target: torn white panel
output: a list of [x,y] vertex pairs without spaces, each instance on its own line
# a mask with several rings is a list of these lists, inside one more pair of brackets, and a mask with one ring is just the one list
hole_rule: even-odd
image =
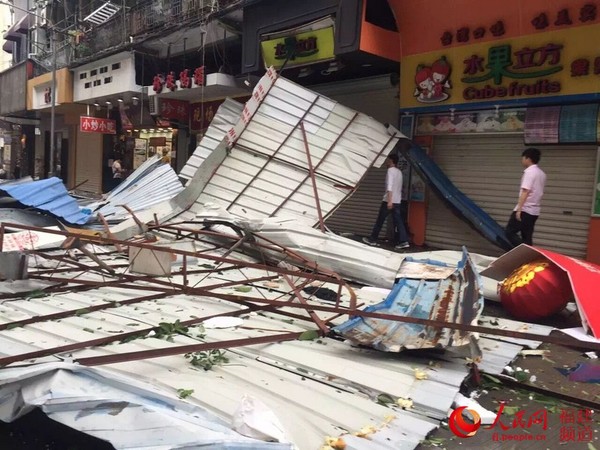
[[[13,251],[18,251],[40,249],[55,248],[60,246],[66,239],[65,237],[53,234],[28,230],[14,233],[5,233],[3,241],[2,251],[6,252]],[[47,230],[60,231],[59,227],[48,227]]]
[[0,373],[0,419],[6,422],[12,421],[39,407],[52,419],[72,428],[109,442],[117,449],[143,448],[148,449],[170,449],[184,447],[208,447],[218,449],[247,448],[268,449],[293,449],[292,444],[268,442],[246,437],[234,431],[229,424],[201,407],[177,399],[174,395],[170,397],[158,388],[131,378],[101,369],[95,369],[60,363],[53,363],[19,368],[4,368]]

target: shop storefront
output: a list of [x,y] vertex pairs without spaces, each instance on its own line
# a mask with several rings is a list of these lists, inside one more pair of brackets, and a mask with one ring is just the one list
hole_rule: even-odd
[[[95,193],[107,192],[112,186],[112,161],[117,158],[125,160],[128,153],[128,129],[133,138],[134,129],[152,128],[156,126],[154,121],[150,116],[148,101],[142,96],[142,86],[136,84],[135,53],[124,52],[75,68],[73,72],[73,101],[83,105],[83,109],[77,118],[77,127],[74,135],[75,143],[74,184],[83,190]],[[131,157],[124,162],[124,170],[133,171],[133,149],[131,149]]]
[[[595,200],[598,171],[600,56],[596,43],[600,33],[597,6],[589,3],[553,10],[542,1],[530,3],[518,16],[497,11],[480,11],[482,16],[466,15],[474,21],[455,28],[439,23],[437,44],[427,52],[422,42],[413,44],[420,52],[403,56],[400,100],[402,117],[416,141],[425,147],[450,180],[501,225],[505,225],[517,200],[519,183],[522,172],[520,153],[527,147],[536,146],[543,152],[540,165],[548,176],[541,216],[536,225],[535,244],[559,252],[597,262],[600,257],[594,244],[600,238],[600,225],[592,213]],[[472,251],[493,254],[502,252],[460,220],[435,195],[421,196],[422,185],[414,187],[412,208],[418,209],[422,217],[411,225],[421,227],[427,244],[443,248],[457,248],[464,243]]]

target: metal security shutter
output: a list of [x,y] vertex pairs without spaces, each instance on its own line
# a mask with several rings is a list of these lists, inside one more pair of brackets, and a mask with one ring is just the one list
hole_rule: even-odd
[[84,191],[98,193],[102,193],[102,159],[103,135],[98,133],[87,133],[77,132],[75,176],[75,185],[85,182],[80,189]]
[[[433,158],[450,179],[460,189],[504,227],[517,201],[522,168],[520,155],[525,148],[522,135],[461,135],[434,137]],[[539,146],[542,153],[540,167],[548,174],[541,215],[537,222],[534,237],[534,245],[577,257],[585,257],[587,250],[589,219],[593,194],[597,146],[563,145],[559,146]],[[487,241],[452,213],[436,195],[432,194],[429,200],[426,241],[431,246],[448,249],[456,249],[465,244],[470,251],[491,255],[500,255],[502,251]]]
[[[396,127],[398,119],[398,89],[390,84],[390,75],[386,75],[329,84],[311,86],[311,89],[341,103],[346,106],[368,115],[383,123],[389,123]],[[378,212],[383,193],[386,167],[369,170],[356,192],[331,215],[326,222],[327,226],[338,233],[351,233],[365,236],[370,234]],[[383,238],[385,230],[379,235]]]

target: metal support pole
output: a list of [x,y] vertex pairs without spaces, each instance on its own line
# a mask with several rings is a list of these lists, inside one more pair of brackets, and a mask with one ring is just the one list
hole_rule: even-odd
[[307,158],[309,173],[312,183],[314,198],[316,205],[320,228],[321,232],[325,232],[325,227],[321,207],[318,192],[317,184],[314,170],[310,153],[309,146],[305,129],[303,121],[301,121],[300,126],[304,143]]
[[57,58],[55,33],[52,29],[51,39],[52,55],[52,66],[51,97],[51,113],[50,136],[50,149],[48,173],[49,178],[54,176],[55,156],[54,154],[55,150],[55,119],[56,97],[56,76]]

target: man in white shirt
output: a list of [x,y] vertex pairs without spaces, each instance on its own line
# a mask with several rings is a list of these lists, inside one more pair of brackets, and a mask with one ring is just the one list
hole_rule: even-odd
[[[506,228],[507,237],[513,245],[518,246],[521,242],[533,246],[533,240],[532,240],[535,224],[541,212],[541,205],[546,179],[546,175],[537,165],[541,158],[541,152],[536,148],[529,148],[522,152],[522,164],[525,168],[521,181],[518,202],[512,213]],[[521,232],[521,238],[517,235]]]
[[377,245],[377,238],[385,222],[387,216],[391,211],[393,220],[395,245],[396,250],[408,248],[410,245],[407,239],[407,235],[402,218],[401,209],[403,178],[401,170],[397,168],[398,158],[397,154],[392,154],[387,157],[386,163],[388,168],[386,174],[386,190],[380,208],[378,216],[370,237],[363,238],[363,242],[372,246]]

